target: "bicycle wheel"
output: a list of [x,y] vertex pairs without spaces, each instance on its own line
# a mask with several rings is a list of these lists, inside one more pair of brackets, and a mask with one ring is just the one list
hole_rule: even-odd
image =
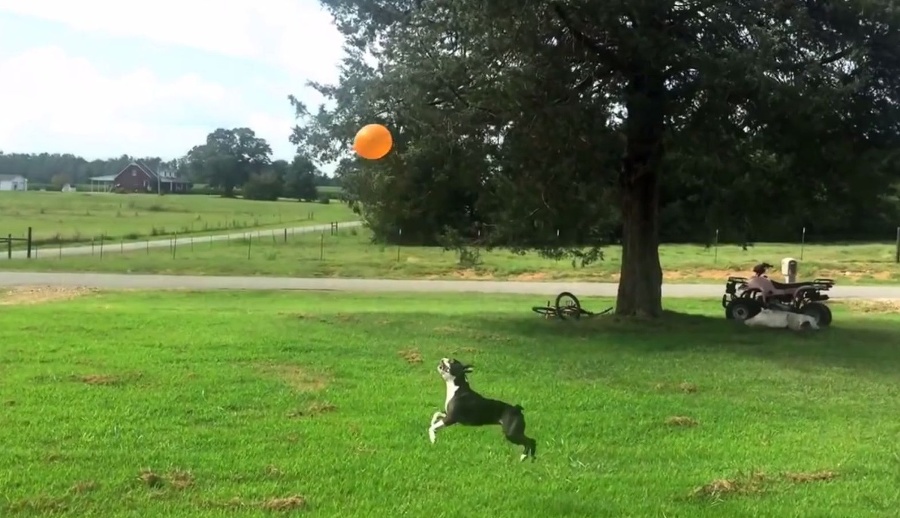
[[558,316],[554,307],[546,306],[538,306],[532,308],[532,311],[547,318],[552,318]]
[[580,319],[583,313],[578,298],[573,294],[569,292],[562,292],[557,297],[555,302],[556,312],[560,319],[565,319],[569,318]]

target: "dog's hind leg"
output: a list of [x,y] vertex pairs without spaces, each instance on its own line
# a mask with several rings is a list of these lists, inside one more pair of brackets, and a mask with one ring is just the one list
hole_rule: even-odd
[[524,461],[527,457],[531,457],[533,462],[536,458],[536,441],[532,438],[525,436],[525,423],[524,416],[519,409],[515,414],[507,414],[501,422],[503,432],[506,439],[510,442],[524,447],[520,460]]

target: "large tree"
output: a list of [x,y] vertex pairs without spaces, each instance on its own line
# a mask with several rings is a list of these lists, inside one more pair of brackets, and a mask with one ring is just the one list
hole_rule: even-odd
[[245,183],[254,175],[260,175],[269,163],[272,152],[270,145],[263,139],[256,136],[252,129],[242,127],[233,129],[219,128],[208,135],[205,143],[194,147],[189,151],[185,159],[197,179],[208,183],[211,187],[222,188],[225,197],[234,197],[234,190]]
[[312,201],[318,199],[318,192],[316,184],[316,179],[319,172],[312,160],[301,154],[297,154],[290,165],[289,165],[285,175],[285,196],[297,199],[301,201]]
[[[808,0],[590,0],[517,2],[389,0],[321,0],[334,16],[348,43],[339,85],[314,85],[336,105],[313,114],[295,101],[302,122],[293,135],[296,143],[322,160],[344,160],[338,170],[346,189],[358,195],[376,232],[405,221],[417,223],[420,234],[448,225],[465,228],[485,224],[496,242],[554,253],[572,245],[601,244],[607,235],[620,233],[623,253],[616,313],[653,316],[661,314],[660,206],[670,209],[668,216],[706,231],[714,227],[746,237],[761,225],[806,222],[826,226],[882,201],[886,187],[896,182],[900,84],[898,12],[887,0],[812,1]],[[395,131],[396,153],[374,164],[346,157],[355,128],[370,122],[385,122]],[[442,199],[463,210],[444,220],[433,208]]]

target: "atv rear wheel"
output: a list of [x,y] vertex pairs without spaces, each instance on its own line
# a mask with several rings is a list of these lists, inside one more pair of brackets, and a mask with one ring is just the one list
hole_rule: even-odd
[[725,310],[726,319],[742,321],[746,320],[755,316],[761,311],[762,307],[756,300],[744,298],[736,298],[727,303]]
[[807,304],[800,309],[800,313],[812,317],[816,322],[819,327],[828,327],[832,321],[832,313],[829,307],[825,304],[818,302],[812,302]]

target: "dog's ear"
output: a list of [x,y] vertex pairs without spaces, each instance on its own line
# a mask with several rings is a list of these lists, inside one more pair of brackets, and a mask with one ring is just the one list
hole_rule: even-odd
[[465,365],[464,367],[464,371],[465,373],[469,373],[473,372],[473,366],[471,365]]

